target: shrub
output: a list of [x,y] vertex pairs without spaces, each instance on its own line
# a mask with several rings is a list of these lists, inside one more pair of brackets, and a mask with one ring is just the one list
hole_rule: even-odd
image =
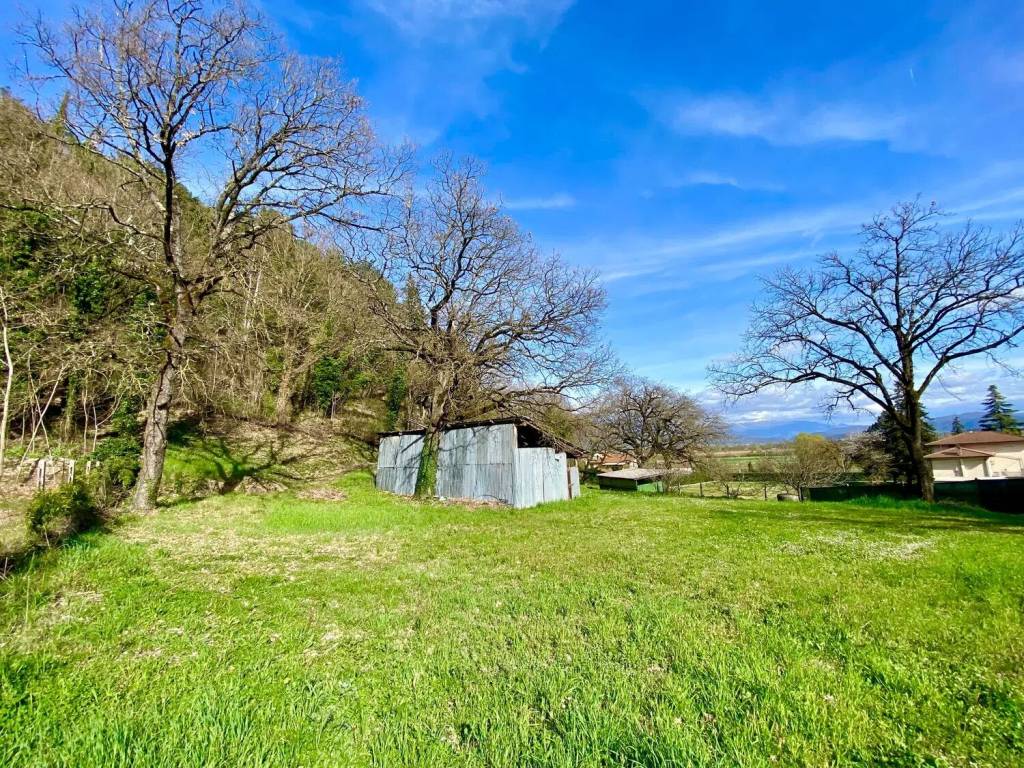
[[49,545],[51,538],[58,538],[90,527],[98,521],[99,511],[85,482],[77,480],[53,490],[45,490],[36,494],[30,502],[27,512],[27,522],[30,534],[36,541],[43,540]]
[[127,490],[133,486],[140,468],[139,460],[141,448],[141,442],[133,437],[122,436],[108,438],[100,443],[91,455],[91,459],[100,461],[101,475],[106,484],[117,490]]

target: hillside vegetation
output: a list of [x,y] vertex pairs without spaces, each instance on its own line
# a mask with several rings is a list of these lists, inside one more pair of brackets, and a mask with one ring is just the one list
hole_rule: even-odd
[[319,488],[251,496],[227,495],[167,506],[160,514],[126,519],[108,533],[90,533],[42,556],[0,585],[0,763],[13,766],[512,765],[1011,765],[1024,761],[1024,525],[1020,519],[939,506],[799,505],[587,492],[583,499],[521,511],[414,501],[381,495],[359,472]]

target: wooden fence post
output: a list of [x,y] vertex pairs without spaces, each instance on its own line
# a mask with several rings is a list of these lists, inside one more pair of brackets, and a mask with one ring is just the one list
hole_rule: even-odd
[[37,490],[45,490],[46,485],[47,459],[39,459],[36,466],[36,486]]

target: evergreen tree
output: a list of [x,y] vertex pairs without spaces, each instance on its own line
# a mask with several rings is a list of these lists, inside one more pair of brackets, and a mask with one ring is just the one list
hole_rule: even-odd
[[[912,457],[902,433],[893,417],[887,413],[882,413],[867,430],[868,434],[874,436],[878,442],[878,446],[889,459],[888,469],[891,481],[907,484],[912,483],[914,478]],[[922,442],[926,444],[937,439],[937,432],[930,422],[926,410],[922,407],[921,413],[922,421]]]
[[997,385],[989,385],[988,390],[988,396],[983,403],[985,414],[979,421],[980,429],[1017,434],[1021,433],[1021,426],[1014,415],[1014,408],[999,391]]
[[954,416],[953,418],[951,430],[952,434],[962,434],[965,430],[962,422],[959,416]]

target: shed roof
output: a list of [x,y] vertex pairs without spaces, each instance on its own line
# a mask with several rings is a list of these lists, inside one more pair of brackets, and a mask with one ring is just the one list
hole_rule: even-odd
[[1024,442],[1024,436],[995,431],[979,430],[981,431],[968,431],[958,434],[952,434],[928,443],[929,446],[949,446],[1020,442]]
[[626,479],[641,480],[664,476],[667,473],[663,470],[639,468],[633,468],[613,471],[599,474],[598,477]]
[[[531,430],[535,438],[542,444],[573,457],[578,458],[585,455],[584,451],[571,443],[551,433],[524,417],[513,416],[485,419],[451,422],[444,427],[442,431],[484,426],[511,424]],[[407,434],[424,434],[424,429],[379,432],[379,437],[383,437]]]

